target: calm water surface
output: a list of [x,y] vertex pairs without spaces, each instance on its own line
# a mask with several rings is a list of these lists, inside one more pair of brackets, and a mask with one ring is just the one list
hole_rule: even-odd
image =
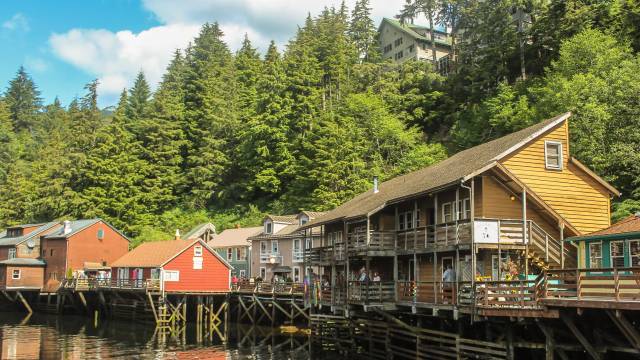
[[0,313],[0,341],[2,359],[195,359],[338,359],[345,356],[325,349],[321,349],[316,345],[310,346],[309,337],[303,334],[284,334],[277,330],[262,327],[232,326],[229,332],[229,340],[225,345],[216,337],[198,342],[195,328],[191,327],[187,329],[184,337],[163,339],[154,334],[155,327],[151,324],[114,320],[104,321],[96,327],[91,319],[78,316],[61,316],[36,314],[26,319],[23,314],[9,313]]

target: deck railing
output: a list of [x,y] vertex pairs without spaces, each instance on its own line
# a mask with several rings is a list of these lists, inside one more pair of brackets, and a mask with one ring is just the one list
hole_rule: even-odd
[[455,282],[431,281],[398,281],[396,291],[397,289],[397,299],[401,302],[425,303],[432,304],[457,304],[457,286]]
[[348,281],[348,303],[369,304],[381,304],[387,302],[391,302],[395,301],[395,282],[391,281]]
[[626,267],[620,268],[576,269],[561,269],[547,270],[544,274],[545,278],[543,292],[545,300],[589,300],[615,302],[628,302],[633,301],[640,302],[640,267]]
[[149,291],[154,290],[160,290],[160,279],[109,279],[87,278],[72,278],[70,279],[64,279],[62,282],[61,287],[67,289],[72,289],[78,291],[86,291],[100,289],[120,289],[141,290],[145,290]]

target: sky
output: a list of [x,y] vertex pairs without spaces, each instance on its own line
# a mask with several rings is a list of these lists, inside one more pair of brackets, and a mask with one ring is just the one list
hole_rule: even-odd
[[[272,38],[282,48],[304,21],[307,14],[317,15],[324,7],[339,6],[341,0],[59,0],[55,1],[35,0],[1,0],[0,10],[0,88],[3,92],[22,64],[38,86],[46,103],[57,97],[66,105],[75,97],[84,94],[83,85],[94,79],[99,79],[100,106],[114,105],[122,89],[129,87],[138,71],[143,71],[154,89],[176,49],[183,49],[197,34],[201,25],[207,22],[218,22],[225,34],[225,41],[235,51],[246,33],[260,51],[264,51]],[[406,0],[371,0],[372,16],[377,25],[383,17],[394,17]],[[345,0],[351,10],[356,0]]]

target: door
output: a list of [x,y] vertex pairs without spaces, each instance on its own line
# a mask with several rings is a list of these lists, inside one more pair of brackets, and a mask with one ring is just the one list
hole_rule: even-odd
[[408,265],[408,274],[407,279],[410,281],[414,281],[416,280],[414,274],[415,276],[415,264],[413,259],[410,259]]
[[443,279],[444,274],[447,268],[450,267],[454,272],[455,274],[454,262],[453,257],[443,257],[441,260],[441,279]]
[[139,288],[142,287],[143,283],[143,269],[141,268],[137,268],[135,272],[135,277],[136,283],[135,281],[135,286]]

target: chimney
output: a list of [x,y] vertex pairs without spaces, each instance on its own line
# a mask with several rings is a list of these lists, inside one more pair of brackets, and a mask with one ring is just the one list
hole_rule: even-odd
[[179,240],[181,239],[180,234],[180,233],[179,229],[176,229],[175,236],[175,240]]
[[373,183],[373,192],[374,194],[379,192],[378,179],[378,177],[376,176],[374,176]]
[[69,220],[65,220],[63,223],[63,234],[66,234],[64,235],[71,233],[72,229],[71,228],[71,222]]
[[240,229],[241,227],[242,226],[238,223],[236,223],[235,226],[236,229]]

